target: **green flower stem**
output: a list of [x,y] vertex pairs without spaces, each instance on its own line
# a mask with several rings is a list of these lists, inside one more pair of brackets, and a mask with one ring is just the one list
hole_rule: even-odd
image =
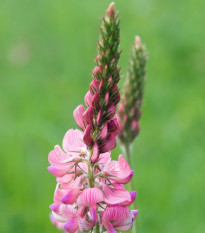
[[[131,154],[132,148],[132,144],[128,143],[124,143],[126,144],[121,144],[121,148],[123,152],[123,156],[124,154],[129,165],[133,164],[132,163],[132,158]],[[128,182],[128,187],[129,191],[131,191],[135,190],[134,179],[131,179],[129,183]],[[135,233],[139,233],[137,221],[137,218],[136,218],[133,224],[132,232]],[[131,206],[131,209],[137,210],[137,205],[135,200]]]

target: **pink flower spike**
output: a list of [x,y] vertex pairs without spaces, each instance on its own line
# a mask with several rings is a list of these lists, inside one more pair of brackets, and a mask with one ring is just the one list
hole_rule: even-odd
[[85,206],[98,203],[103,201],[104,200],[104,196],[102,192],[98,188],[94,187],[95,188],[88,188],[82,191],[78,197],[77,200],[77,205],[81,206]]
[[63,149],[67,152],[75,152],[82,153],[80,152],[85,151],[86,147],[84,143],[83,142],[83,133],[79,130],[75,130],[72,129],[68,130],[64,137],[63,142]]
[[110,133],[103,144],[101,145],[100,149],[100,153],[108,152],[109,151],[115,148],[116,146],[116,139],[114,135],[114,133]]
[[92,123],[93,119],[93,109],[90,105],[84,113],[83,116],[83,121],[85,125],[90,124]]
[[99,158],[99,148],[97,142],[95,141],[93,148],[93,153],[91,159],[93,163],[97,161]]
[[91,82],[90,86],[90,90],[92,94],[93,94],[98,91],[99,87],[99,83],[97,79],[95,79]]
[[87,126],[84,132],[83,140],[87,146],[91,146],[93,143],[93,141],[91,135],[91,130],[92,126],[91,125],[87,125]]
[[85,129],[82,117],[84,112],[85,112],[84,106],[82,105],[80,105],[74,110],[73,115],[73,116],[77,124],[80,128],[84,130]]
[[70,233],[75,233],[78,229],[78,218],[76,217],[72,217],[72,218],[68,220],[64,226],[64,229]]
[[93,96],[90,91],[88,91],[85,96],[84,99],[86,106],[88,107],[92,104],[93,98]]

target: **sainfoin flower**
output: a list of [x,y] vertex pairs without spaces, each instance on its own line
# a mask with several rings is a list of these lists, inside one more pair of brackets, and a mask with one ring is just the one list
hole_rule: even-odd
[[73,115],[79,129],[69,129],[66,133],[63,139],[62,148],[57,145],[49,154],[48,158],[50,165],[48,169],[56,178],[57,183],[54,195],[53,204],[49,205],[52,212],[50,219],[56,227],[70,233],[92,231],[113,233],[117,231],[128,231],[132,228],[133,222],[138,212],[127,208],[135,201],[136,195],[136,191],[128,192],[124,187],[132,178],[134,173],[125,159],[120,154],[117,161],[111,160],[111,150],[116,147],[116,138],[120,131],[120,126],[116,117],[116,110],[120,97],[117,84],[120,79],[120,70],[117,65],[119,57],[118,44],[119,46],[119,25],[114,8],[113,2],[109,7],[103,22],[96,61],[96,66],[93,71],[93,80],[90,85],[89,90],[84,98],[86,106],[80,105],[74,110]]
[[[117,161],[111,161],[110,152],[100,153],[96,162],[92,163],[90,152],[83,140],[83,131],[70,129],[66,134],[63,140],[63,151],[59,146],[55,146],[54,150],[49,153],[49,161],[51,165],[48,169],[51,173],[57,177],[57,184],[54,196],[54,202],[50,207],[52,211],[52,221],[59,229],[64,229],[68,232],[75,232],[79,230],[83,232],[89,231],[98,223],[102,226],[109,232],[115,232],[114,229],[122,231],[127,231],[131,229],[134,220],[136,216],[136,212],[130,210],[126,207],[132,204],[136,196],[136,192],[129,192],[122,186],[129,182],[132,177],[133,173],[128,164],[121,154]],[[93,181],[89,180],[89,173],[92,172]]]

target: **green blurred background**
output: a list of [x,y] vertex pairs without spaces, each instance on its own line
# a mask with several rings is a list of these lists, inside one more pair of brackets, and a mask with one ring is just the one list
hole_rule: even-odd
[[[46,169],[48,165],[47,156],[55,144],[60,144],[67,129],[76,126],[71,113],[78,104],[82,103],[90,81],[96,53],[96,44],[98,36],[99,19],[104,13],[110,1],[44,0],[1,0],[0,5],[0,155],[0,233],[53,233],[58,232],[51,224],[48,217],[49,213],[48,207],[52,202],[55,185],[55,179]],[[205,31],[204,27],[205,17],[205,0],[174,0],[170,1],[158,0],[116,0],[116,8],[120,10],[121,24],[121,46],[123,53],[120,62],[122,69],[122,76],[125,75],[128,62],[129,48],[133,41],[136,34],[140,35],[149,52],[146,92],[143,110],[143,116],[140,122],[141,126],[141,134],[134,144],[134,160],[132,167],[135,171],[135,181],[138,192],[139,226],[141,233],[205,233],[205,201],[204,197],[205,185],[205,156],[204,152],[205,112],[204,102],[205,96],[205,63]],[[118,147],[113,154],[115,159],[120,152]]]

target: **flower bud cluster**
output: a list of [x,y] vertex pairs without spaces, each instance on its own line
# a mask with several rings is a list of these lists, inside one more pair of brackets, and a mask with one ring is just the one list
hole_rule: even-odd
[[138,123],[141,116],[141,108],[143,101],[144,87],[145,81],[147,54],[145,47],[142,43],[140,37],[136,36],[134,45],[131,50],[131,54],[130,63],[127,76],[123,88],[123,92],[119,106],[119,112],[118,112],[121,125],[121,131],[119,135],[120,141],[125,144],[132,142],[138,134],[140,130],[139,123]]
[[111,161],[110,152],[116,145],[116,138],[120,131],[120,126],[115,116],[117,104],[120,99],[119,90],[117,84],[120,78],[120,71],[117,65],[120,54],[118,50],[119,42],[119,22],[117,19],[113,3],[111,3],[104,18],[100,31],[100,40],[98,44],[98,54],[96,58],[96,66],[93,71],[93,79],[86,94],[84,99],[86,106],[80,105],[74,110],[73,115],[76,122],[80,130],[69,129],[63,138],[63,150],[57,145],[49,155],[49,162],[51,166],[47,169],[56,177],[57,184],[54,196],[54,202],[50,207],[52,211],[51,218],[53,224],[69,233],[79,232],[87,232],[93,230],[97,232],[105,232],[128,231],[132,228],[133,222],[138,212],[127,208],[134,202],[136,195],[135,191],[129,192],[122,186],[130,181],[134,172],[121,154],[118,161]]

